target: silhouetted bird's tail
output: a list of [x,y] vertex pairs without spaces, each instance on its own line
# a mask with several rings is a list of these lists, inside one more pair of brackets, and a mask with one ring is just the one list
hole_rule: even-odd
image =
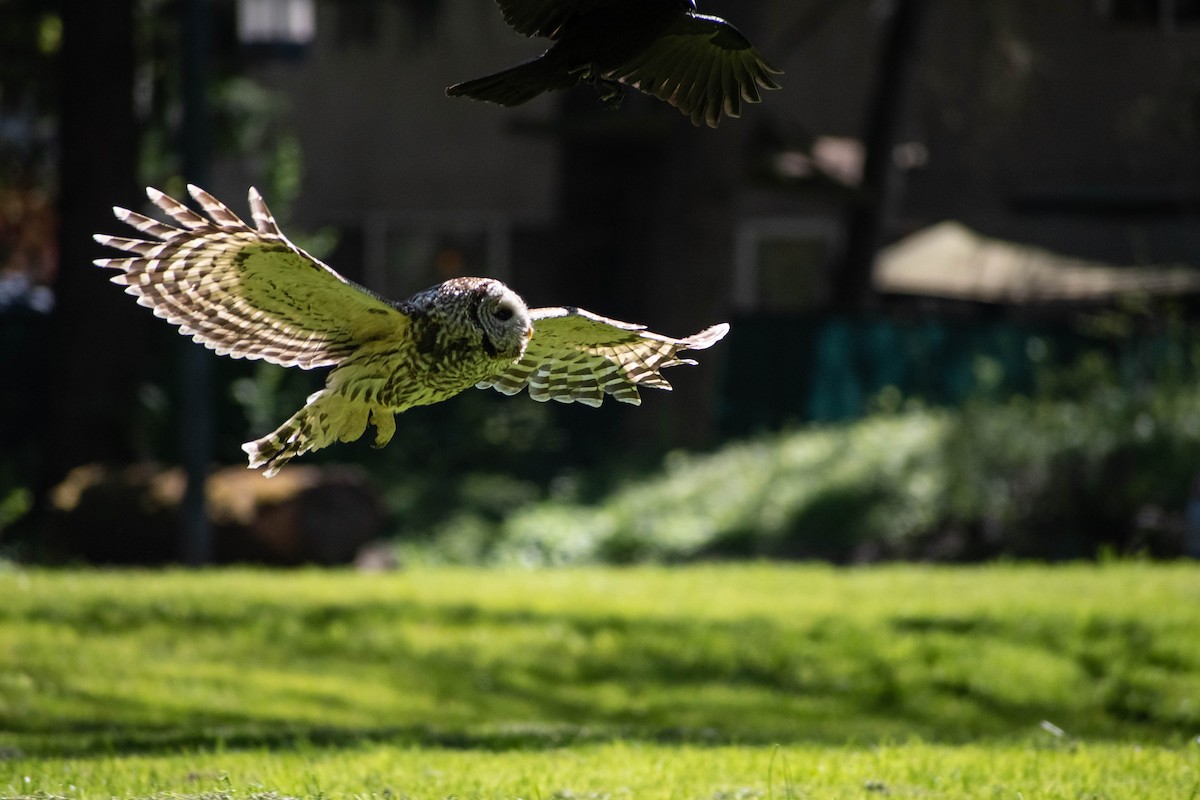
[[547,61],[544,57],[539,57],[494,74],[450,86],[446,90],[447,96],[466,96],[477,100],[495,103],[505,106],[515,106],[525,103],[544,92],[569,88],[578,82],[578,77],[563,71]]

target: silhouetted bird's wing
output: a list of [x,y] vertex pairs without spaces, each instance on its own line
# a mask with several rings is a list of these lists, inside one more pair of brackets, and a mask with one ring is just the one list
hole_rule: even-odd
[[704,123],[716,128],[723,112],[728,117],[740,117],[742,101],[756,103],[761,101],[760,89],[779,89],[779,85],[771,76],[783,73],[770,65],[736,28],[722,19],[692,12],[682,16],[640,54],[622,65],[605,73],[604,77],[631,86],[676,106],[697,125]]
[[505,22],[515,30],[524,35],[557,39],[563,25],[573,18],[597,9],[613,5],[613,0],[497,0]]

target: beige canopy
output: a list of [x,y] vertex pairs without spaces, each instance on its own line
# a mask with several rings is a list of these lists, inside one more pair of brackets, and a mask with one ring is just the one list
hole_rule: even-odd
[[1061,255],[1041,248],[985,237],[957,222],[945,221],[918,232],[883,249],[877,258],[873,279],[877,292],[916,295],[985,302],[1021,304],[1035,302],[1072,301],[1098,301],[1129,293],[1182,294],[1200,291],[1200,271],[1183,265],[1114,266]]

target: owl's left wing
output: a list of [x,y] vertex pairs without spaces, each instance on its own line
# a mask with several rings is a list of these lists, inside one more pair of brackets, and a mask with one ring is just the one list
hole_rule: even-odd
[[493,388],[507,395],[515,395],[528,386],[530,396],[537,401],[579,402],[593,407],[601,405],[604,395],[609,394],[619,401],[637,405],[641,402],[637,389],[639,385],[668,390],[672,387],[660,374],[662,368],[697,362],[679,356],[680,352],[708,348],[725,336],[729,329],[728,323],[720,323],[685,339],[674,339],[647,331],[644,326],[612,320],[572,306],[531,309],[534,332],[523,357],[504,371],[477,384],[477,388]]
[[259,359],[284,366],[311,368],[337,365],[369,342],[403,338],[411,320],[392,304],[352,282],[293,244],[284,236],[259,193],[253,187],[248,194],[255,227],[248,226],[223,204],[196,186],[187,187],[207,216],[203,216],[154,188],[147,189],[148,199],[176,224],[168,224],[120,207],[113,210],[117,218],[149,238],[139,239],[97,234],[96,242],[130,253],[132,257],[96,259],[97,266],[120,270],[112,281],[194,340],[224,356]]
[[682,16],[647,49],[626,63],[605,73],[603,77],[631,86],[673,105],[690,118],[694,125],[718,126],[722,114],[735,118],[740,116],[742,100],[755,104],[761,100],[760,88],[770,90],[781,88],[772,76],[783,73],[770,64],[734,26],[720,18],[691,12]]

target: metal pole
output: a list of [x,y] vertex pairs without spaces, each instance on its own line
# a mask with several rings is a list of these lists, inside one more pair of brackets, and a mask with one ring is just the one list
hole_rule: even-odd
[[865,158],[859,194],[851,208],[847,228],[847,245],[841,272],[835,278],[833,288],[833,306],[840,312],[862,312],[872,300],[872,269],[893,202],[896,183],[893,150],[901,130],[915,67],[928,0],[893,0],[892,16],[884,33],[874,89],[870,97],[864,134]]
[[[212,399],[212,357],[203,347],[184,341],[181,362],[181,455],[186,478],[186,488],[181,509],[182,538],[180,552],[181,561],[192,566],[202,566],[212,561],[212,538],[206,510],[206,482],[212,457],[213,420]],[[210,156],[209,118],[206,88],[210,37],[210,12],[208,0],[185,0],[182,21],[183,171],[187,181],[203,187],[207,182]]]

